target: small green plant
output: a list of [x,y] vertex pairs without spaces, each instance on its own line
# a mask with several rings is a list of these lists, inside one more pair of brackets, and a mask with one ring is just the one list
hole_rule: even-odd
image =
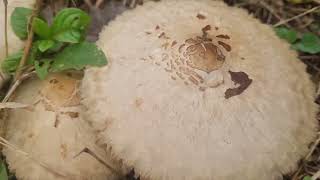
[[312,180],[312,179],[310,176],[306,176],[302,179],[305,180]]
[[[49,25],[44,19],[37,17],[34,18],[31,24],[32,28],[29,28],[29,20],[32,13],[31,9],[18,7],[13,12],[11,16],[11,25],[14,32],[21,40],[25,40],[29,34],[29,29],[33,29],[35,36],[27,59],[26,68],[34,68],[37,74],[40,79],[45,79],[49,72],[58,72],[71,69],[80,70],[87,66],[103,66],[107,64],[107,60],[105,54],[93,43],[85,41],[85,37],[87,28],[90,23],[90,16],[82,10],[75,8],[67,8],[62,10],[54,17],[52,25]],[[2,64],[2,69],[6,72],[12,74],[16,72],[23,55],[23,51],[22,50],[7,57]]]
[[7,170],[6,169],[5,165],[3,161],[1,161],[0,164],[0,180],[8,180]]
[[280,27],[275,29],[276,33],[280,38],[284,39],[291,44],[292,44],[292,48],[293,48],[302,52],[313,54],[315,54],[320,53],[320,37],[315,34],[311,33],[304,33],[299,36],[299,35],[300,34],[295,31],[294,30],[283,27]]

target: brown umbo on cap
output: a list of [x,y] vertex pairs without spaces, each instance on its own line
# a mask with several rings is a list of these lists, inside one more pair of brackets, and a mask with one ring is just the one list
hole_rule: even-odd
[[108,25],[101,34],[98,44],[108,56],[109,65],[102,68],[91,68],[86,71],[82,87],[83,102],[88,109],[86,113],[87,119],[98,132],[100,140],[112,146],[113,155],[132,168],[145,179],[164,180],[212,179],[235,180],[273,180],[282,179],[281,175],[295,169],[298,160],[308,153],[308,146],[316,135],[317,123],[315,116],[317,106],[313,103],[314,87],[305,71],[305,65],[298,60],[295,51],[291,50],[288,44],[277,38],[271,27],[264,25],[240,9],[228,6],[221,2],[206,0],[197,1],[185,0],[165,0],[158,3],[150,2],[132,11],[126,12]]

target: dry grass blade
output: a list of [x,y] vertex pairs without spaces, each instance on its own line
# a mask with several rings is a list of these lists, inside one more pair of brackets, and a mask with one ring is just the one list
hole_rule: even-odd
[[0,109],[21,109],[30,108],[32,105],[20,103],[12,102],[9,102],[5,103],[0,103]]
[[2,103],[8,102],[15,91],[22,82],[27,79],[31,77],[36,74],[33,70],[32,72],[25,74],[20,77],[18,77],[20,78],[16,80],[10,88],[8,92],[2,101]]
[[0,144],[9,149],[10,150],[14,151],[18,154],[25,156],[30,159],[39,164],[39,165],[47,170],[52,173],[59,177],[67,178],[66,177],[68,176],[62,172],[60,171],[62,170],[56,170],[52,168],[47,164],[30,155],[30,154],[24,151],[19,149],[19,148],[12,144],[4,138],[2,137],[0,137]]
[[298,19],[304,16],[317,10],[320,8],[320,6],[316,6],[318,7],[315,7],[300,14],[291,18],[281,21],[274,25],[274,27],[277,27],[289,22],[293,20]]
[[83,153],[87,153],[88,154],[94,158],[100,163],[103,164],[103,165],[114,173],[120,176],[122,175],[121,173],[114,168],[99,157],[92,151],[88,148],[84,148],[82,151],[75,156],[73,157],[75,158],[79,156]]

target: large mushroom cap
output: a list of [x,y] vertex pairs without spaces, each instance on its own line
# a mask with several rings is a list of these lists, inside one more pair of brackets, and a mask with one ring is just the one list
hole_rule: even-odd
[[76,77],[70,77],[64,74],[53,74],[44,81],[33,79],[22,85],[19,89],[14,100],[17,102],[27,104],[33,104],[33,108],[21,109],[15,109],[10,111],[6,136],[9,142],[18,147],[18,149],[28,153],[27,156],[11,149],[4,149],[4,153],[6,157],[10,169],[14,171],[19,180],[110,180],[116,178],[112,172],[91,155],[87,153],[78,154],[86,148],[91,151],[98,157],[102,158],[109,163],[113,163],[109,158],[104,150],[96,145],[96,139],[92,130],[89,125],[78,117],[78,111],[82,109],[79,104],[78,87],[79,82]]
[[289,45],[278,39],[271,28],[261,23],[240,9],[229,7],[223,3],[207,0],[198,1],[184,0],[166,0],[159,3],[146,3],[144,7],[125,13],[105,28],[100,37],[99,45],[108,56],[110,64],[106,67],[88,69],[82,85],[84,103],[89,109],[87,113],[88,119],[100,133],[100,138],[112,146],[113,153],[143,176],[152,179],[181,180],[191,179],[258,180],[282,179],[280,175],[294,169],[298,160],[305,155],[316,133],[317,123],[315,118],[316,106],[313,102],[314,89],[305,70],[305,66],[298,60],[295,52],[289,49]]

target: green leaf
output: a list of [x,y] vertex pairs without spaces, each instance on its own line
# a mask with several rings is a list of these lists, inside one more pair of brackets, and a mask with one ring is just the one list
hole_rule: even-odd
[[90,22],[90,17],[88,14],[81,10],[76,8],[68,8],[61,10],[54,19],[53,22],[51,29],[52,31],[53,37],[59,41],[64,42],[68,42],[75,43],[79,42],[82,36],[84,36],[86,30]]
[[296,40],[297,42],[298,37],[297,32],[291,29],[290,29],[283,27],[278,27],[280,28],[275,28],[275,31],[278,36],[282,39],[284,39],[291,44],[295,42]]
[[312,54],[315,54],[320,52],[320,37],[312,33],[304,33],[302,37],[300,42],[295,43],[293,47],[298,50],[304,52]]
[[82,42],[82,43],[71,45],[70,46],[66,48],[53,59],[54,60],[51,69],[53,72],[64,71],[62,70],[73,69],[80,70],[84,68],[84,67],[88,65],[93,66],[99,66],[97,67],[103,66],[107,64],[107,60],[105,54],[93,43],[86,42]]
[[51,48],[55,45],[55,42],[52,40],[41,40],[39,41],[38,42],[38,47],[41,52],[44,52]]
[[54,39],[61,42],[78,43],[79,43],[82,37],[81,33],[77,30],[71,29],[69,30],[67,30],[60,33],[54,36]]
[[14,73],[16,70],[23,55],[23,51],[19,51],[18,53],[13,54],[9,56],[2,62],[1,67],[2,68],[4,72],[9,73]]
[[302,179],[305,180],[312,180],[312,179],[310,176],[306,176]]
[[44,60],[42,65],[40,67],[40,63],[39,61],[35,61],[35,70],[38,76],[41,80],[44,80],[47,76],[49,72],[50,62],[49,60]]
[[294,4],[298,4],[305,3],[312,2],[312,0],[289,0],[287,1]]
[[27,8],[20,7],[16,7],[18,8],[15,8],[11,16],[10,22],[11,20],[11,25],[12,29],[17,36],[21,39],[24,40],[27,38],[28,34],[28,27],[29,19],[32,13],[32,10]]
[[0,169],[0,180],[8,180],[8,177],[6,168],[4,162],[1,162]]
[[42,39],[49,39],[50,37],[51,32],[50,28],[47,23],[43,20],[39,18],[34,18],[33,23],[33,27],[34,33],[40,37]]
[[61,42],[55,42],[53,46],[49,49],[48,50],[47,52],[52,54],[55,53],[59,52],[63,46],[65,44]]

